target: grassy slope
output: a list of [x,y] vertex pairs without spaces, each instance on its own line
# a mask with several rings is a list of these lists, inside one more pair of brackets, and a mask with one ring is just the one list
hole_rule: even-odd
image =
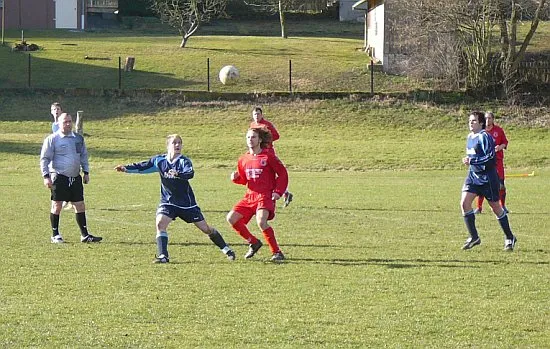
[[[465,134],[465,107],[449,106],[439,107],[395,101],[379,103],[336,100],[332,101],[299,101],[292,103],[275,102],[266,105],[266,112],[277,125],[285,130],[285,146],[280,151],[288,166],[294,169],[311,171],[341,169],[365,170],[380,169],[459,169]],[[148,151],[141,151],[142,147],[156,147],[160,153],[164,145],[156,139],[149,140],[150,135],[160,138],[171,132],[180,132],[189,144],[186,151],[204,167],[232,167],[235,154],[242,150],[242,131],[246,128],[252,104],[244,105],[233,103],[189,103],[181,107],[170,108],[132,99],[119,100],[107,98],[73,98],[60,96],[65,109],[75,114],[75,110],[84,110],[87,120],[101,122],[85,124],[85,130],[90,133],[89,146],[96,150],[97,161],[110,161],[148,155]],[[54,97],[37,95],[26,97],[0,97],[2,119],[11,121],[3,122],[3,140],[5,149],[35,155],[48,128],[47,107]],[[549,161],[548,128],[525,126],[511,118],[503,123],[509,134],[511,145],[505,162],[510,169],[517,169],[548,167]],[[6,157],[15,158],[20,155],[5,153]],[[124,147],[118,146],[121,139],[128,144]],[[444,147],[433,145],[445,143]]]

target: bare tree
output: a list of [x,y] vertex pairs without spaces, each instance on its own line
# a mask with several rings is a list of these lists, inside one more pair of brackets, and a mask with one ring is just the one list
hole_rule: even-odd
[[[461,73],[466,88],[471,91],[482,92],[495,83],[502,85],[506,97],[513,104],[521,80],[519,73],[520,64],[532,39],[541,18],[549,10],[545,0],[457,0],[446,2],[435,0],[401,0],[397,9],[398,18],[391,21],[392,32],[398,32],[396,41],[405,46],[409,67],[418,75],[426,76],[435,71],[452,81],[457,79],[456,72]],[[530,18],[529,29],[523,40],[519,40],[517,31],[520,18]],[[495,43],[495,34],[500,32],[500,49]],[[444,69],[433,69],[440,63]]]
[[328,0],[244,0],[244,3],[254,8],[254,10],[261,12],[266,12],[272,14],[278,13],[281,27],[281,38],[287,38],[286,29],[286,20],[285,13],[294,12],[320,12],[327,8]]
[[206,23],[213,19],[221,16],[225,11],[227,0],[149,0],[152,10],[159,15],[161,20],[177,30],[182,37],[180,45],[181,49],[185,47],[189,38],[197,31],[201,24]]
[[529,25],[529,29],[523,41],[518,40],[518,36],[517,32],[520,16],[524,16],[523,12],[526,8],[520,1],[514,0],[500,0],[497,15],[500,32],[500,62],[499,66],[502,79],[502,85],[506,96],[511,104],[517,103],[518,87],[520,83],[519,70],[520,63],[524,58],[528,47],[536,31],[541,18],[544,13],[546,5],[546,0],[539,0],[533,14],[528,16],[531,20]]

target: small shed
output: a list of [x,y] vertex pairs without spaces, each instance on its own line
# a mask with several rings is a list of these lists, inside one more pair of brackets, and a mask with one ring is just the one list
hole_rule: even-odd
[[104,16],[107,14],[111,15],[117,13],[118,5],[118,0],[0,0],[0,19],[2,28],[9,29],[52,29],[56,28],[65,29],[85,29],[88,25],[88,17],[97,14]]

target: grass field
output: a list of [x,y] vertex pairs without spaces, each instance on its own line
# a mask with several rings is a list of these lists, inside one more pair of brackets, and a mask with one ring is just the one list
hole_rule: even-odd
[[[503,236],[492,214],[484,213],[476,219],[484,244],[467,253],[459,249],[466,235],[458,204],[465,169],[460,165],[466,133],[466,112],[460,107],[344,101],[304,101],[265,103],[263,109],[283,134],[276,150],[289,168],[295,200],[287,209],[279,209],[273,225],[288,260],[282,265],[269,263],[266,248],[253,260],[242,259],[247,247],[223,219],[226,213],[242,195],[245,188],[231,184],[228,177],[244,147],[244,134],[252,105],[233,103],[188,103],[178,108],[164,108],[143,101],[65,97],[62,101],[68,111],[84,109],[86,117],[84,128],[91,158],[91,182],[85,189],[90,230],[105,238],[99,245],[81,245],[72,213],[62,212],[61,230],[68,243],[61,246],[49,244],[49,193],[42,185],[38,167],[38,155],[42,141],[50,129],[46,116],[52,96],[14,96],[0,96],[0,208],[2,215],[0,227],[6,248],[0,270],[0,347],[7,348],[167,347],[292,348],[304,347],[503,348],[546,348],[550,346],[550,318],[548,278],[549,246],[550,136],[546,127],[503,119],[511,143],[506,158],[508,174],[536,171],[534,177],[507,179],[510,222],[519,240],[516,251],[503,253]],[[170,226],[170,265],[151,265],[155,249],[154,217],[160,183],[157,175],[123,175],[111,170],[117,164],[140,160],[164,151],[164,135],[175,132],[183,134],[184,152],[194,160],[196,176],[191,182],[208,221],[220,230],[239,255],[232,264],[197,230],[179,220]]]
[[[210,90],[216,92],[244,92],[289,91],[291,84],[293,92],[330,91],[358,91],[371,92],[370,59],[361,49],[363,45],[363,25],[359,23],[343,23],[332,21],[302,21],[290,19],[288,25],[289,39],[279,38],[278,21],[220,21],[204,27],[198,34],[192,37],[184,50],[179,48],[180,38],[165,27],[151,24],[139,25],[133,24],[131,30],[73,31],[57,30],[26,30],[25,35],[26,41],[39,45],[42,49],[31,54],[31,68],[30,85],[35,88],[76,88],[117,89],[119,82],[118,65],[120,56],[123,64],[126,57],[131,56],[136,58],[135,72],[122,74],[121,85],[123,89],[151,88],[182,89],[192,91],[206,91],[208,87],[207,60],[210,65]],[[27,87],[29,83],[28,65],[28,54],[10,52],[9,46],[20,40],[21,34],[19,30],[8,30],[6,35],[7,47],[0,47],[0,88],[16,88]],[[405,92],[417,89],[442,89],[435,81],[413,79],[374,72],[374,91],[378,93]],[[529,53],[548,53],[549,49],[550,24],[542,22],[529,48]],[[233,64],[240,70],[241,78],[237,84],[223,86],[218,79],[218,73],[222,66]],[[520,26],[519,38],[523,37],[526,26]]]
[[[35,88],[84,88],[107,89],[119,88],[118,61],[132,55],[136,60],[135,72],[123,73],[121,86],[125,89],[152,88],[181,89],[195,91],[206,91],[208,87],[207,61],[210,60],[210,90],[217,92],[246,92],[289,91],[291,69],[293,92],[324,91],[370,91],[369,57],[362,51],[363,26],[359,23],[341,23],[333,21],[314,21],[305,23],[290,20],[288,25],[290,38],[286,39],[278,37],[277,22],[235,22],[227,21],[205,26],[199,35],[192,36],[185,50],[179,48],[180,38],[164,27],[135,27],[130,30],[109,30],[88,32],[57,30],[26,30],[25,35],[27,42],[39,45],[42,49],[31,54],[31,70],[30,85]],[[13,53],[7,46],[0,49],[0,88],[28,87],[28,70],[29,62],[27,54]],[[406,91],[416,88],[429,87],[429,82],[425,83],[375,72],[375,88],[377,92]],[[234,64],[240,71],[240,82],[229,86],[220,84],[217,73],[224,65]],[[9,30],[6,35],[9,46],[20,40],[21,31]]]

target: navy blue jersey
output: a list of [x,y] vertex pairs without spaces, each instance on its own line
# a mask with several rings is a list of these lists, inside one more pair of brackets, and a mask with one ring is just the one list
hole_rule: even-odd
[[168,160],[166,154],[153,157],[151,159],[136,163],[130,164],[125,166],[128,173],[135,173],[144,174],[148,173],[159,172],[161,180],[161,204],[170,204],[184,209],[189,208],[196,207],[197,205],[193,191],[188,180],[194,177],[194,172],[192,163],[190,159],[182,155],[171,161]]
[[493,171],[496,172],[495,166],[496,160],[494,139],[484,130],[482,130],[478,133],[469,133],[467,137],[466,149],[466,153],[470,160],[469,170],[467,179],[471,184],[478,185],[482,185],[488,183],[494,176],[489,176]]

